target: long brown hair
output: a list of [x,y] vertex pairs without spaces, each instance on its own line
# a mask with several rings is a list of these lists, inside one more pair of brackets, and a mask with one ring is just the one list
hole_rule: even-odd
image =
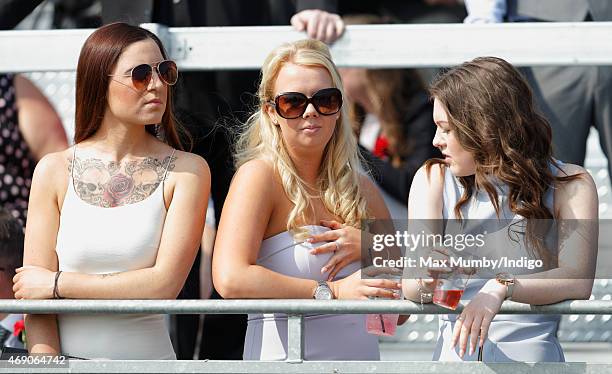
[[[467,203],[476,189],[486,190],[499,218],[500,210],[497,190],[491,176],[509,187],[508,201],[510,210],[528,220],[527,237],[538,250],[543,247],[542,239],[533,235],[535,228],[529,222],[552,219],[554,215],[545,204],[545,194],[557,182],[565,182],[578,178],[581,174],[556,176],[550,168],[551,164],[560,170],[552,156],[552,132],[548,121],[536,110],[530,87],[520,73],[510,64],[502,59],[493,57],[481,57],[452,68],[441,75],[431,84],[430,95],[441,103],[447,112],[449,125],[462,147],[473,155],[476,168],[475,175],[457,177],[464,190],[454,209],[456,218],[461,219],[461,207]],[[439,159],[431,159],[426,164],[428,172],[433,164],[445,162]],[[539,255],[546,255],[539,250]]]
[[[156,35],[145,29],[127,24],[118,22],[101,27],[91,34],[85,42],[81,50],[78,62],[76,76],[76,98],[75,131],[74,142],[78,143],[87,139],[96,133],[101,125],[107,105],[107,98],[109,82],[111,73],[124,50],[133,43],[148,39],[152,40],[157,44],[164,59],[167,59],[167,54],[160,40]],[[173,94],[169,86],[166,108],[160,124],[162,138],[166,143],[175,148],[183,150],[179,133],[189,137],[177,122],[173,113]],[[155,124],[146,125],[146,130],[156,136]]]
[[[417,93],[425,91],[425,86],[415,69],[367,69],[365,73],[366,82],[366,90],[374,107],[381,126],[381,130],[386,136],[389,143],[389,153],[390,161],[395,167],[399,167],[402,163],[413,151],[413,139],[407,139],[404,132],[405,112]],[[346,25],[381,24],[392,23],[392,19],[371,14],[350,14],[342,17]],[[366,114],[364,108],[356,103],[350,103],[348,114],[358,135]]]

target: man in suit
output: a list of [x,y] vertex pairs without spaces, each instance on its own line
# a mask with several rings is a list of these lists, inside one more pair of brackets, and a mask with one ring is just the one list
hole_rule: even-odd
[[[612,155],[612,68],[608,66],[550,66],[526,68],[522,70],[530,83],[539,106],[550,122],[553,130],[553,140],[555,156],[562,161],[583,165],[586,151],[586,142],[591,126],[595,126],[599,133],[601,147],[608,158]],[[569,22],[612,21],[612,1],[605,0],[465,0],[468,13],[465,23],[492,22],[501,22],[505,19],[510,22]],[[612,177],[612,165],[608,161],[608,172]]]

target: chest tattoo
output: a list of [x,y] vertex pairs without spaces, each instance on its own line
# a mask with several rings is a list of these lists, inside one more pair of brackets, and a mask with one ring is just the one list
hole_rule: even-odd
[[171,172],[175,166],[176,156],[169,156],[161,160],[149,157],[142,160],[128,161],[124,163],[110,162],[94,158],[82,159],[76,158],[73,162],[69,162],[69,171],[72,175],[76,192],[80,199],[92,205],[108,208],[131,204],[144,200],[154,192],[163,180],[167,169]]

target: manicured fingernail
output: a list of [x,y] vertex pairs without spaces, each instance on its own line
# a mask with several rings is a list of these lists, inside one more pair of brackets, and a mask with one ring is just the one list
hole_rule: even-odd
[[397,285],[397,287],[401,288],[402,286],[402,284],[400,283],[395,284]]
[[324,268],[321,268],[321,273],[323,273],[327,272],[327,268],[326,267],[322,267]]
[[394,291],[393,296],[394,298],[399,299],[400,297],[399,293],[395,293]]
[[459,355],[462,359],[463,358],[465,351],[464,353],[464,349],[461,349],[459,353]]
[[470,347],[469,355],[473,355],[474,351],[474,348]]

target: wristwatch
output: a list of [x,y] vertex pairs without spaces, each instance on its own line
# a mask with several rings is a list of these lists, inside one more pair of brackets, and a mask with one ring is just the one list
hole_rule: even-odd
[[335,298],[333,293],[327,282],[323,281],[318,281],[317,287],[316,287],[313,295],[313,299],[320,300],[331,300]]
[[509,273],[505,272],[501,272],[501,273],[496,274],[496,281],[501,284],[506,286],[506,292],[505,299],[507,300],[511,299],[513,292],[514,287],[516,280],[515,276]]

